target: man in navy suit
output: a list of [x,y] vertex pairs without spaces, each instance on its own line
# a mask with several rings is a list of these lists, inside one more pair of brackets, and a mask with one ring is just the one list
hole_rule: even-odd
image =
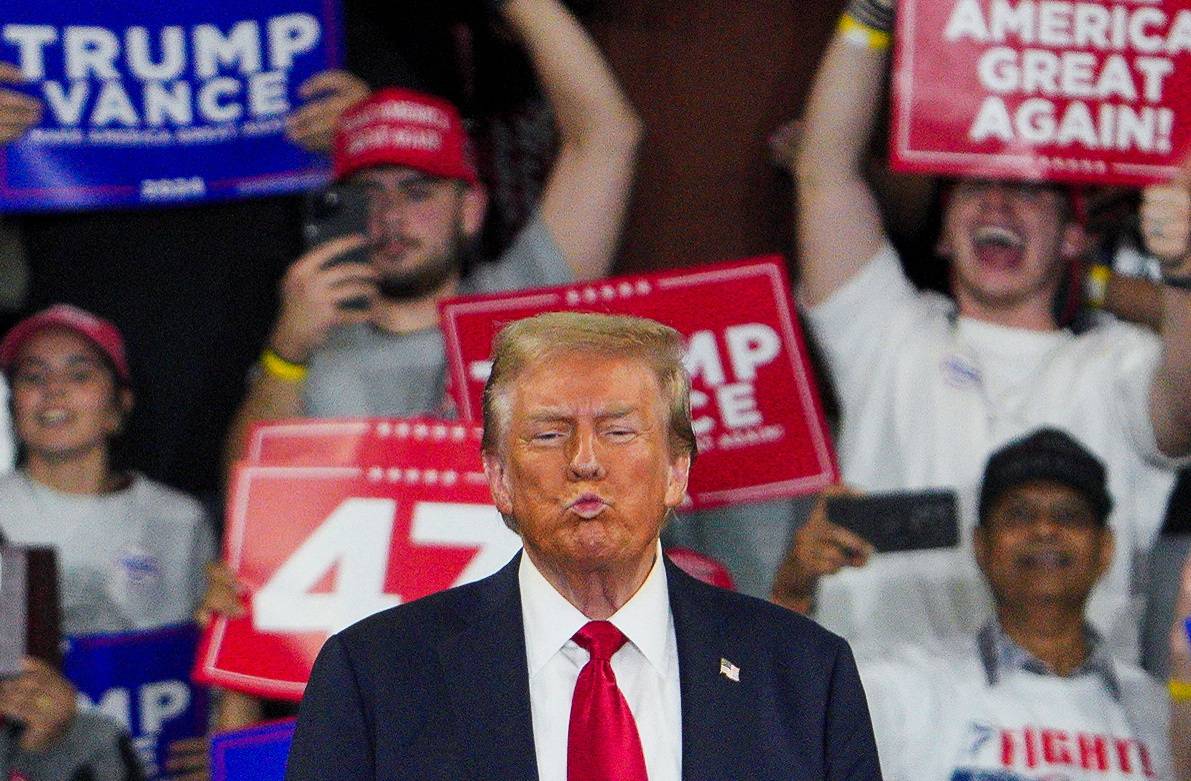
[[848,644],[809,621],[780,607],[698,583],[662,557],[658,535],[671,510],[682,502],[697,444],[690,425],[688,379],[681,365],[682,341],[677,332],[648,320],[601,315],[556,313],[514,322],[499,334],[484,402],[484,463],[495,505],[523,541],[524,551],[499,572],[483,580],[377,614],[330,638],[320,654],[304,697],[286,779],[483,779],[597,781],[881,778],[866,702]]

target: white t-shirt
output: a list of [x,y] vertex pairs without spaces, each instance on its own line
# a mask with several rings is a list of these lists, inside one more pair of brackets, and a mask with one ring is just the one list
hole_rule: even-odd
[[[678,781],[681,777],[681,706],[676,635],[669,606],[667,579],[660,546],[653,568],[638,591],[609,619],[629,640],[610,658],[613,671],[635,721],[642,746],[648,777],[652,781]],[[527,555],[523,553],[518,574],[525,634],[533,731],[539,778],[545,781],[567,778],[568,735],[572,697],[578,677],[591,655],[570,638],[590,620],[562,597],[537,569]]]
[[947,487],[959,490],[964,521],[962,546],[951,550],[877,555],[867,566],[822,579],[815,618],[863,650],[872,644],[884,647],[936,637],[972,635],[991,614],[989,596],[971,553],[971,529],[975,527],[978,487],[988,455],[1003,444],[1046,425],[1063,429],[1079,439],[1105,463],[1115,507],[1110,522],[1117,539],[1115,562],[1092,595],[1088,618],[1123,656],[1135,659],[1141,602],[1136,582],[1139,562],[1158,532],[1177,464],[1158,452],[1148,412],[1148,391],[1160,358],[1160,340],[1149,331],[1123,323],[1110,323],[1077,336],[1066,330],[1042,332],[1003,327],[954,315],[954,303],[939,294],[918,292],[904,276],[894,250],[887,245],[862,271],[807,315],[832,374],[843,417],[837,449],[845,481],[869,492]]
[[61,493],[32,480],[21,470],[0,478],[0,529],[12,544],[53,546],[57,550],[63,630],[69,636],[153,628],[189,620],[202,595],[205,583],[204,566],[215,554],[214,534],[200,505],[188,496],[136,474],[128,488],[106,495],[81,495]]
[[1106,781],[1124,779],[1173,780],[1169,743],[1169,702],[1162,687],[1135,667],[1118,662],[1113,665],[1120,696],[1115,698],[1101,675],[1089,674],[1067,677],[1037,674],[1018,669],[1002,671],[996,684],[990,684],[974,638],[943,643],[931,651],[921,646],[903,646],[881,660],[859,662],[885,781],[1029,781],[1047,779],[1070,781]]

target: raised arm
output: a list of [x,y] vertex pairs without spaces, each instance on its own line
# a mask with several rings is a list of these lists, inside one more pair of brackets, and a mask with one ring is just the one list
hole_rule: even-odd
[[1191,161],[1178,180],[1169,185],[1151,186],[1144,191],[1141,209],[1142,232],[1148,248],[1160,261],[1165,282],[1162,301],[1161,335],[1163,343],[1163,358],[1153,382],[1150,398],[1150,413],[1158,448],[1168,456],[1179,457],[1191,454],[1191,395],[1186,390],[1191,387]]
[[880,212],[864,174],[865,156],[879,109],[888,57],[889,36],[867,26],[882,27],[892,18],[891,0],[853,0],[819,67],[808,101],[796,169],[802,303],[812,306],[822,301],[859,271],[885,241]]
[[541,215],[577,279],[599,278],[607,273],[617,248],[632,181],[642,125],[596,45],[576,19],[555,0],[508,0],[503,6],[504,15],[525,46],[554,112],[560,138],[558,153],[541,199]]
[[376,299],[376,272],[371,266],[355,263],[328,266],[326,262],[338,255],[360,247],[367,241],[362,235],[335,238],[310,250],[291,265],[281,283],[281,308],[259,365],[260,369],[250,381],[246,394],[230,425],[224,452],[225,477],[243,452],[253,422],[302,416],[306,365],[334,328],[368,321],[368,311],[344,307],[343,302],[353,298]]

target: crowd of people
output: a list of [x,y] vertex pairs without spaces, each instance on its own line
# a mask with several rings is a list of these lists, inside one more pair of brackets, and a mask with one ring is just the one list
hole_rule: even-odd
[[[1191,558],[1160,625],[1167,636],[1160,668],[1142,669],[1141,627],[1151,560],[1167,519],[1187,515],[1174,485],[1191,458],[1191,160],[1182,179],[1145,188],[1137,202],[1138,248],[1154,279],[1142,285],[1101,270],[1107,251],[1087,225],[1089,189],[1044,182],[962,178],[941,183],[931,208],[938,208],[937,260],[901,257],[887,231],[893,206],[871,186],[869,150],[880,123],[893,29],[894,0],[851,0],[824,54],[799,123],[776,142],[795,184],[797,300],[839,409],[835,440],[843,483],[817,496],[806,518],[788,501],[679,518],[661,540],[697,546],[724,521],[793,530],[776,551],[765,535],[735,537],[724,562],[735,573],[772,561],[757,595],[810,618],[849,642],[856,657],[884,778],[1191,778],[1191,614]],[[70,297],[96,311],[59,303],[35,311],[7,330],[0,351],[0,541],[57,549],[64,634],[74,636],[148,629],[243,612],[243,587],[220,557],[208,479],[160,482],[122,464],[120,443],[137,400],[138,375],[195,357],[181,379],[150,379],[156,418],[137,441],[167,473],[183,473],[188,426],[201,426],[223,454],[208,449],[202,471],[227,473],[244,454],[247,433],[257,421],[305,417],[454,417],[437,303],[450,297],[604,278],[614,265],[645,127],[593,38],[559,0],[493,0],[489,11],[523,48],[554,118],[557,145],[534,209],[501,252],[481,256],[489,201],[460,107],[404,62],[384,78],[361,52],[398,44],[355,31],[348,70],[323,73],[306,89],[312,100],[289,118],[292,142],[330,156],[336,182],[367,194],[367,232],[300,249],[296,201],[277,198],[206,215],[261,252],[250,276],[218,279],[221,307],[242,308],[213,330],[171,327],[128,339],[112,321],[130,307],[100,274],[59,272],[35,282],[42,296],[69,284],[101,289]],[[29,657],[21,673],[0,682],[0,778],[139,779],[143,773],[121,725],[77,703],[72,683],[49,662]],[[954,489],[960,516],[960,542],[951,548],[887,553],[827,517],[828,500],[843,493],[875,494]],[[213,731],[245,727],[293,708],[224,690],[210,716]],[[58,237],[43,217],[26,225],[35,254],[62,257],[49,249],[83,229],[99,237],[124,217],[82,214]],[[41,118],[39,102],[0,85],[0,144],[16,140]],[[906,269],[944,262],[949,294],[916,288]],[[178,747],[171,778],[204,778],[203,751]],[[253,357],[218,349],[228,327],[251,334]],[[300,758],[308,778],[335,758],[306,740]],[[433,154],[402,142],[413,130],[438,134]],[[101,241],[86,245],[98,268],[120,250]],[[679,777],[646,746],[645,763],[661,777]],[[539,753],[540,767],[559,767],[560,757]],[[0,64],[0,81],[17,81],[16,71]],[[333,262],[356,251],[368,262]]]

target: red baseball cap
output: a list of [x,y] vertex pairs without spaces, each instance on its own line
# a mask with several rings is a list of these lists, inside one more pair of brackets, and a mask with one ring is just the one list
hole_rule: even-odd
[[115,325],[84,310],[67,304],[57,304],[26,318],[11,328],[0,344],[0,369],[7,373],[29,339],[46,328],[59,328],[73,332],[87,340],[112,362],[117,377],[124,383],[131,383],[130,375],[123,338]]
[[343,179],[361,169],[384,165],[408,167],[438,177],[463,180],[471,184],[479,182],[471,154],[470,142],[457,109],[450,101],[420,92],[396,88],[386,88],[377,91],[345,112],[338,125],[332,147],[332,160],[335,179]]

